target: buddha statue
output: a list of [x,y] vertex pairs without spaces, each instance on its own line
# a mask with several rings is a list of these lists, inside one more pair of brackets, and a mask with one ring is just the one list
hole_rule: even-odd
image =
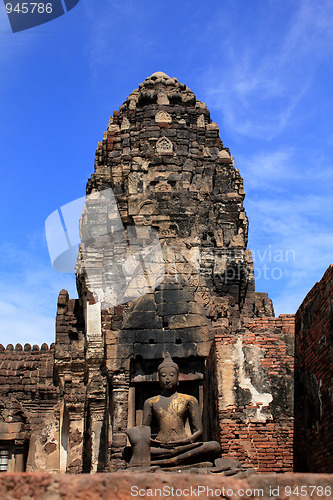
[[[202,424],[199,405],[195,397],[177,392],[179,372],[178,366],[167,352],[164,361],[158,366],[158,376],[162,391],[161,395],[147,399],[144,404],[143,415],[143,425],[128,429],[127,433],[132,447],[132,457],[129,463],[130,466],[158,466],[165,467],[187,465],[202,462],[212,462],[221,455],[221,445],[215,441],[205,442],[200,441],[202,434]],[[158,424],[158,432],[155,439],[151,438],[151,425],[154,416]],[[185,425],[188,419],[191,432],[190,436],[186,433]]]

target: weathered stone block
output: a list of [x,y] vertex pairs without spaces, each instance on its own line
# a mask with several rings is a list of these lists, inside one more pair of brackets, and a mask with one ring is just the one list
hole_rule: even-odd
[[188,301],[186,302],[193,300],[193,294],[190,293],[185,290],[175,289],[168,289],[166,288],[160,291],[156,292],[155,293],[155,299],[157,303],[162,303],[162,302],[166,303],[171,302],[183,302]]
[[112,446],[116,448],[120,448],[126,446],[127,440],[127,435],[123,433],[114,433],[112,437]]
[[158,314],[162,316],[172,315],[187,314],[188,312],[188,302],[165,302],[158,304]]
[[165,321],[167,321],[170,329],[184,328],[189,327],[198,327],[207,325],[207,320],[205,316],[197,314],[190,314],[186,315],[176,315],[168,317],[165,317]]
[[126,318],[123,324],[123,328],[130,329],[150,328],[154,329],[158,328],[162,328],[162,322],[161,318],[152,312],[138,312],[134,311]]
[[147,294],[142,297],[136,300],[134,307],[135,311],[154,312],[156,311],[156,305],[154,299],[154,295],[152,294]]

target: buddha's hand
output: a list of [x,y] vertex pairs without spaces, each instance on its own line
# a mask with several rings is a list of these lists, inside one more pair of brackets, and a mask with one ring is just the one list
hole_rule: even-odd
[[182,439],[173,441],[163,442],[152,438],[150,441],[151,446],[156,447],[160,447],[166,449],[172,449],[178,446],[185,445],[185,444],[189,444],[192,442],[188,439]]
[[166,448],[176,448],[174,447],[185,445],[192,444],[193,440],[192,442],[191,438],[187,438],[185,439],[181,439],[167,442],[162,445]]
[[158,447],[166,447],[166,444],[158,440],[151,438],[150,442],[151,446]]

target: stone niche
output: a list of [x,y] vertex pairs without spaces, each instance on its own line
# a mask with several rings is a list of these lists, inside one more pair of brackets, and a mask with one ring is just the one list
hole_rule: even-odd
[[[129,398],[128,417],[129,427],[142,425],[142,421],[143,405],[146,399],[160,394],[161,390],[158,380],[156,367],[158,361],[162,363],[162,359],[146,360],[141,356],[137,356],[131,363]],[[204,402],[203,383],[205,368],[204,358],[191,356],[187,358],[174,359],[180,369],[179,384],[178,391],[182,393],[189,394],[197,398],[202,411]],[[156,436],[156,423],[152,430],[152,436]]]

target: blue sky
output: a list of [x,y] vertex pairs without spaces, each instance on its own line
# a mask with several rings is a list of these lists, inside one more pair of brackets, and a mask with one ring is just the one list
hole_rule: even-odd
[[188,85],[210,110],[212,119],[219,124],[224,145],[229,147],[244,180],[246,195],[244,204],[250,220],[249,244],[255,259],[257,290],[268,292],[273,301],[276,314],[295,312],[309,290],[332,262],[333,234],[332,230],[333,132],[333,2],[326,0],[316,2],[305,0],[246,0],[180,1],[80,0],[79,4],[67,14],[39,27],[13,34],[4,9],[0,4],[0,95],[1,223],[0,252],[0,343],[53,343],[57,295],[62,288],[68,289],[72,298],[76,296],[74,276],[58,273],[51,268],[44,232],[44,222],[48,215],[62,205],[85,195],[85,183],[93,171],[95,149],[107,126],[109,115],[120,106],[132,90],[149,75],[160,70]]

